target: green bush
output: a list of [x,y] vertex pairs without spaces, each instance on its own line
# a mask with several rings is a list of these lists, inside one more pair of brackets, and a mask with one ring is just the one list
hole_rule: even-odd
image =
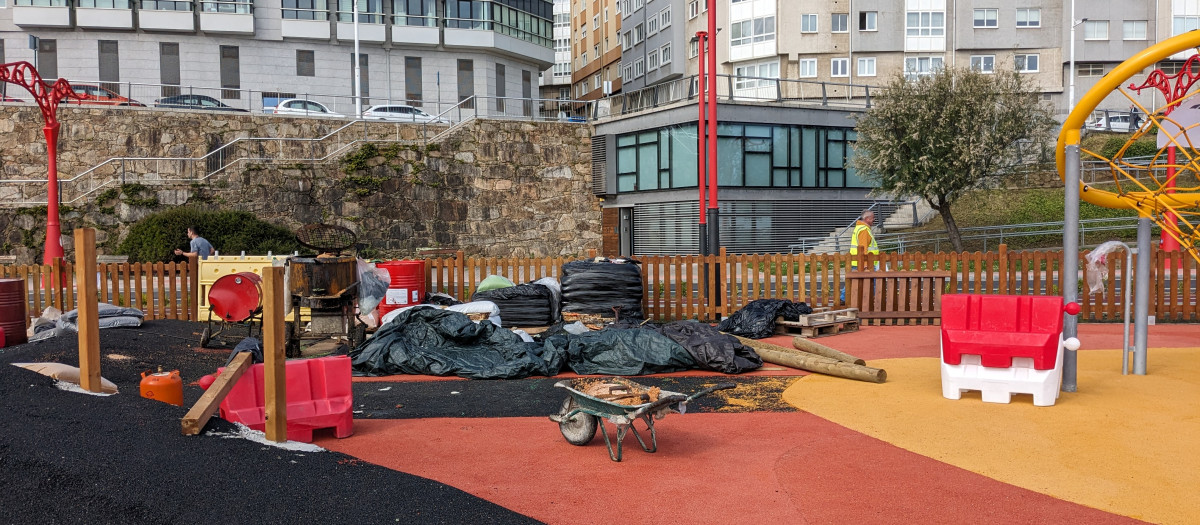
[[189,240],[186,234],[187,227],[194,226],[198,228],[202,237],[210,241],[218,252],[229,255],[244,251],[248,254],[261,255],[271,252],[278,254],[302,250],[295,238],[294,232],[259,219],[249,212],[239,211],[211,211],[195,207],[179,207],[149,216],[134,224],[117,249],[118,254],[128,255],[131,261],[170,261],[174,259],[173,249],[189,249]]
[[[1133,157],[1150,156],[1154,155],[1159,151],[1154,137],[1140,139],[1132,143],[1127,150],[1123,153],[1122,157]],[[1121,148],[1125,146],[1128,137],[1124,135],[1108,137],[1100,151],[1100,154],[1109,159],[1116,157]]]

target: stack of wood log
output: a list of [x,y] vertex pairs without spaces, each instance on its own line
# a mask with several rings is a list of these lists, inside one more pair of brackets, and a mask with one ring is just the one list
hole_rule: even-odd
[[802,337],[793,338],[794,350],[742,337],[734,336],[743,344],[753,349],[766,362],[822,374],[876,383],[886,382],[886,370],[866,366],[864,360]]

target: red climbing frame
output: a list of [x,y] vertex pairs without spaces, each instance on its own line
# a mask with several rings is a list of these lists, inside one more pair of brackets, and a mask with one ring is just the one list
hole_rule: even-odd
[[20,85],[30,92],[41,110],[44,122],[43,129],[47,144],[48,164],[47,229],[44,253],[44,264],[51,264],[54,259],[63,258],[63,249],[61,245],[61,227],[59,221],[57,171],[56,167],[57,141],[60,125],[55,115],[59,102],[67,98],[80,98],[65,79],[60,78],[52,84],[48,84],[42,79],[34,66],[27,62],[22,61],[0,65],[0,81]]

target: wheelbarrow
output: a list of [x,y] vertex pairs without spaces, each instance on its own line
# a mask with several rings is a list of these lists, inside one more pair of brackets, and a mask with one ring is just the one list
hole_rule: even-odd
[[[622,460],[622,445],[624,437],[631,431],[645,452],[654,453],[657,449],[655,421],[671,413],[685,414],[688,402],[717,390],[736,388],[734,383],[723,383],[703,389],[691,395],[661,390],[657,400],[648,400],[644,394],[650,392],[651,388],[623,378],[603,379],[606,384],[617,385],[610,392],[607,400],[582,392],[583,384],[597,381],[593,379],[580,379],[559,381],[553,386],[565,389],[569,394],[558,413],[549,416],[550,420],[558,423],[562,434],[568,443],[579,446],[587,445],[593,439],[598,426],[602,434],[611,460],[618,462]],[[649,446],[633,423],[639,419],[643,421],[650,434]],[[615,426],[616,451],[613,448],[613,439],[604,425],[604,419]],[[620,404],[617,400],[631,401],[636,404]]]

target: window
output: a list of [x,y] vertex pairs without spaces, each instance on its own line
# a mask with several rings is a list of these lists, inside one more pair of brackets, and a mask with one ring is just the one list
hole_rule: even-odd
[[[369,94],[369,56],[365,53],[359,53],[359,66],[360,76],[359,81],[360,97],[367,97]],[[354,54],[350,52],[349,57],[350,69],[349,73],[350,83],[350,92],[353,97],[354,91],[354,80],[355,76],[354,65]],[[370,104],[364,100],[363,104]]]
[[405,97],[408,104],[419,108],[423,99],[422,78],[422,59],[419,57],[405,57],[404,61],[405,87]]
[[801,59],[798,61],[799,67],[799,77],[804,78],[812,78],[817,76],[817,59]]
[[[473,60],[467,59],[457,59],[457,93],[459,102],[466,101],[474,96],[474,77]],[[463,104],[463,108],[475,108],[473,103]]]
[[112,83],[103,83],[100,86],[114,92],[119,92],[119,85],[115,84],[110,84],[120,81],[119,74],[119,59],[118,42],[110,40],[100,40],[98,43],[98,51],[99,81]]
[[813,33],[817,32],[818,26],[817,14],[801,14],[801,33]]
[[306,76],[311,77],[315,76],[315,52],[312,50],[296,50],[296,76]]
[[593,47],[593,55],[597,61],[601,59],[601,55],[599,45],[597,45]]
[[660,60],[662,65],[664,66],[672,62],[672,46],[669,41],[660,48]]
[[688,4],[688,20],[695,18],[699,13],[699,0],[690,0]]
[[831,66],[831,77],[848,77],[849,75],[848,65],[849,59],[847,58],[835,58],[830,60]]
[[603,20],[606,22],[610,21],[609,20],[609,11],[608,7],[605,7],[603,11]]
[[994,73],[995,57],[994,55],[973,55],[970,59],[971,61],[970,65],[971,69],[984,73]]
[[219,52],[220,64],[219,68],[220,74],[221,87],[226,88],[222,93],[221,98],[228,99],[240,99],[240,72],[239,49],[237,46],[219,46]]
[[1015,56],[1015,67],[1018,72],[1029,73],[1039,72],[1039,54],[1019,54]]
[[776,83],[770,79],[779,79],[779,62],[777,61],[763,63],[746,65],[735,68],[735,89],[745,89],[759,87],[774,87]]
[[533,110],[532,79],[533,73],[528,70],[522,70],[522,87],[523,109],[523,116],[531,116]]
[[581,52],[580,61],[580,66],[581,68],[587,65],[588,61],[588,55],[586,51]]
[[833,13],[831,16],[831,32],[836,33],[841,33],[848,32],[848,13]]
[[658,68],[659,64],[659,52],[657,48],[648,52],[646,57],[647,65],[647,70],[653,70]]
[[1181,34],[1193,30],[1200,29],[1200,16],[1173,16],[1173,35]]
[[929,11],[923,12],[909,11],[906,17],[906,36],[944,36],[945,30],[945,13],[940,11],[931,12]]
[[1100,63],[1082,63],[1077,65],[1077,75],[1081,77],[1098,77],[1104,75],[1104,66]]
[[1030,8],[1028,9],[1020,8],[1016,10],[1016,27],[1021,28],[1033,28],[1040,27],[1040,8]]
[[593,77],[593,90],[596,89],[600,89],[601,85],[601,77],[600,73],[596,73]]
[[592,21],[592,29],[594,30],[598,30],[600,25],[600,19],[599,21],[600,15],[598,14],[593,16]]
[[644,32],[644,28],[642,24],[637,24],[634,28],[632,32],[632,45],[636,45],[641,43],[644,39],[645,34]]
[[175,96],[180,94],[180,90],[179,86],[181,82],[180,78],[179,44],[170,42],[160,42],[160,83],[164,85],[161,90],[161,96],[166,97]]
[[939,56],[927,56],[923,57],[905,57],[905,76],[910,79],[914,79],[920,76],[928,76],[939,70],[943,67],[943,57]]
[[[286,19],[307,20],[328,20],[328,7],[325,0],[283,0],[282,5],[282,18]],[[396,2],[400,9],[404,9],[403,2]],[[398,21],[404,17],[397,17]],[[410,24],[413,25],[425,25],[423,24]]]
[[41,77],[45,79],[55,79],[59,78],[57,66],[57,49],[56,40],[42,38],[37,41],[37,52],[36,63],[38,64],[37,69]]
[[974,13],[973,28],[994,28],[998,27],[998,14],[997,9],[974,9]]
[[639,78],[645,74],[645,63],[643,59],[639,58],[633,62],[633,78]]
[[689,41],[689,49],[688,51],[689,59],[698,57],[699,42],[698,39],[693,39]]
[[660,28],[664,29],[672,24],[672,17],[671,6],[668,6],[660,12],[658,16],[660,20]]
[[1147,40],[1147,20],[1127,20],[1123,22],[1123,40]]
[[647,19],[646,24],[647,35],[653,35],[657,33],[659,29],[659,19],[655,16]]
[[874,11],[865,11],[859,13],[859,31],[877,31],[877,17],[878,13]]
[[730,46],[737,46],[766,41],[771,41],[775,39],[775,16],[768,16],[749,20],[744,20],[737,22],[731,23],[731,35]]
[[633,44],[632,39],[632,31],[621,33],[621,43],[622,51],[628,51],[632,48]]
[[502,64],[495,64],[495,82],[496,110],[500,112],[505,112],[506,80],[506,67]]
[[1109,40],[1109,21],[1105,20],[1088,20],[1084,22],[1084,40]]
[[857,72],[858,76],[876,76],[876,57],[861,57],[857,59],[858,61]]

